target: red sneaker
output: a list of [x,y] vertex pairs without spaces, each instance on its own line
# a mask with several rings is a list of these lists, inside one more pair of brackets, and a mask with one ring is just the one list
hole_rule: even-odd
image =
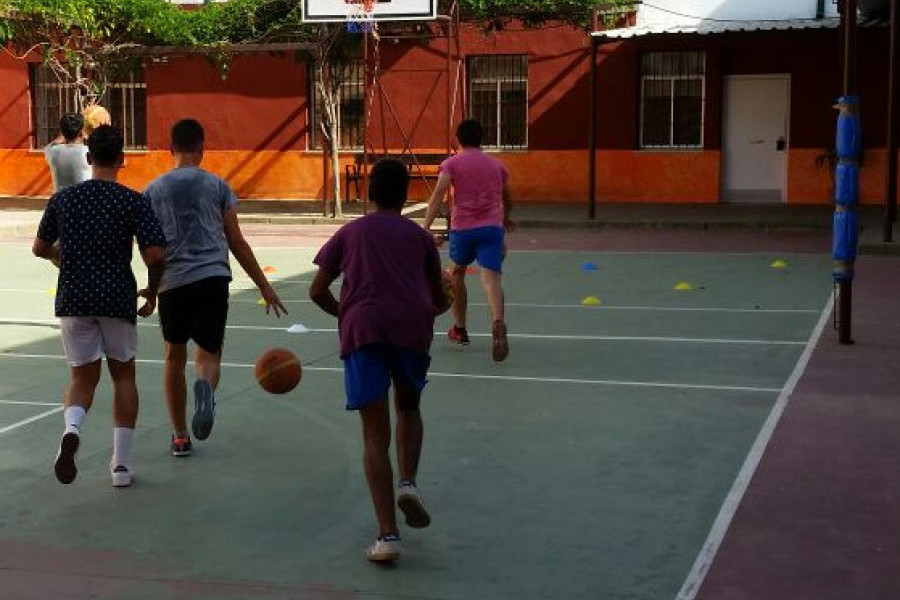
[[470,342],[468,334],[466,329],[455,326],[451,327],[447,334],[450,341],[458,345],[469,345]]

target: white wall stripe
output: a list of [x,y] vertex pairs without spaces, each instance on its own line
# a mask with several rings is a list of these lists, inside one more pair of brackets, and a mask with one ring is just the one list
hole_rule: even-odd
[[713,562],[743,497],[754,475],[772,435],[790,400],[791,395],[809,363],[813,352],[829,319],[834,306],[834,297],[830,294],[821,316],[807,343],[806,347],[789,378],[780,392],[775,404],[760,431],[744,463],[723,503],[705,542],[675,600],[694,600]]

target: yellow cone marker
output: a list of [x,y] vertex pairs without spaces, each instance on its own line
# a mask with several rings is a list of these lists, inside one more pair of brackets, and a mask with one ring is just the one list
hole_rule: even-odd
[[47,293],[51,296],[55,296],[57,293],[57,289],[55,288],[49,288],[47,291]]
[[788,267],[788,263],[785,260],[781,259],[777,259],[770,265],[772,268],[779,269],[784,269]]
[[263,272],[267,274],[269,274],[277,272],[277,268],[272,266],[267,266],[263,268]]
[[582,302],[583,305],[590,306],[596,306],[602,303],[600,298],[596,296],[587,296]]
[[257,303],[259,305],[264,306],[267,304],[265,300],[266,299],[260,298]]
[[678,291],[689,291],[694,289],[694,288],[690,283],[686,282],[680,282],[675,285],[674,289]]

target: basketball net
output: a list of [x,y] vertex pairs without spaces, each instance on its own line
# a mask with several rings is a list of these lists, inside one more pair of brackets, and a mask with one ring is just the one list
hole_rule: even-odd
[[347,15],[347,29],[348,33],[372,33],[375,29],[374,9],[375,9],[376,0],[344,0],[348,10]]

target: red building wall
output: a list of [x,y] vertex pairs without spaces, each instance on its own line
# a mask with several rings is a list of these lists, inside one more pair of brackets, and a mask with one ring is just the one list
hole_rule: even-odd
[[[706,35],[661,36],[603,44],[598,61],[598,89],[600,112],[597,133],[600,150],[598,161],[598,188],[601,199],[609,201],[634,201],[717,202],[721,196],[722,147],[724,102],[724,78],[729,75],[791,74],[789,145],[787,160],[787,200],[794,203],[829,203],[831,199],[831,177],[828,169],[816,166],[816,159],[834,145],[836,113],[832,106],[842,90],[842,44],[838,30],[805,30],[782,32],[748,32]],[[642,52],[706,50],[707,62],[704,149],[663,151],[639,149],[639,57]],[[887,31],[883,27],[860,31],[858,82],[864,128],[865,157],[861,177],[861,201],[871,203],[882,201],[885,153]]]

